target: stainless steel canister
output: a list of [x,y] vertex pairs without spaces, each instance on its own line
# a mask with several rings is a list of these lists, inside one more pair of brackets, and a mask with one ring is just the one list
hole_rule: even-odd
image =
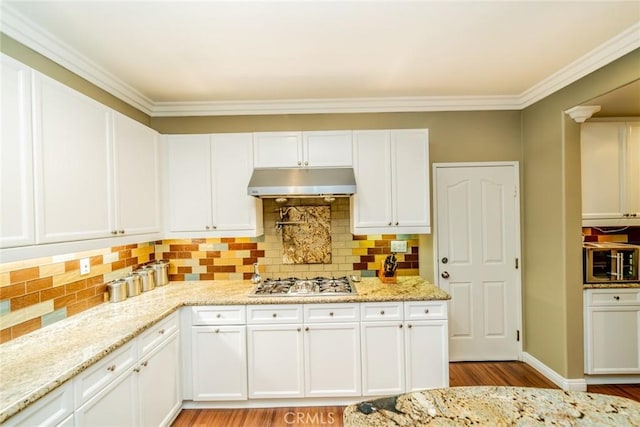
[[154,270],[155,276],[155,282],[156,286],[163,286],[169,284],[169,277],[168,273],[169,267],[169,261],[163,260],[158,260],[148,264]]
[[142,292],[142,286],[139,274],[132,273],[123,278],[126,282],[127,286],[127,292],[129,297],[139,296]]
[[117,302],[122,301],[126,299],[128,295],[127,288],[127,282],[123,279],[117,279],[107,284],[108,291],[109,295],[109,302]]
[[153,268],[142,268],[135,271],[134,273],[139,274],[142,288],[142,292],[152,291],[155,287],[155,274]]

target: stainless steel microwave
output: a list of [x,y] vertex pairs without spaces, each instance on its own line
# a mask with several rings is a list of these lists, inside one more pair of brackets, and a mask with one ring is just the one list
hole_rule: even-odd
[[640,282],[638,270],[640,253],[640,246],[631,244],[602,242],[585,242],[583,245],[583,259],[584,279],[585,283],[613,283]]

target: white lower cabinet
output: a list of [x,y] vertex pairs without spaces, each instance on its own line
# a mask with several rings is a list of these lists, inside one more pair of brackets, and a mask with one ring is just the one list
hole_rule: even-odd
[[244,306],[207,306],[205,307],[192,307],[191,347],[192,375],[192,400],[197,401],[214,401],[247,400],[247,380],[246,319]]
[[[89,426],[139,426],[146,427],[169,425],[181,408],[182,398],[180,387],[180,347],[177,314],[173,314],[166,319],[151,327],[137,338],[103,359],[79,375],[74,380],[75,409],[74,418],[76,427]],[[153,346],[145,345],[152,342]]]
[[73,384],[69,381],[53,391],[49,394],[5,422],[2,425],[6,427],[21,426],[29,427],[32,426],[40,426],[44,427],[55,426],[73,426],[73,421],[74,417],[73,410]]
[[447,320],[417,321],[405,322],[405,347],[406,379],[406,393],[424,389],[448,387],[449,383],[448,366],[448,347]]
[[585,291],[585,307],[584,311],[585,333],[585,373],[590,374],[640,374],[640,289],[594,289]]

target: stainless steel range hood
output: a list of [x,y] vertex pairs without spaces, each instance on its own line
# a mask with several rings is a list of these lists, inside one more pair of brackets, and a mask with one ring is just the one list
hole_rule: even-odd
[[266,168],[254,169],[248,187],[248,195],[261,198],[288,197],[349,196],[356,192],[356,183],[353,168],[342,167],[340,168]]

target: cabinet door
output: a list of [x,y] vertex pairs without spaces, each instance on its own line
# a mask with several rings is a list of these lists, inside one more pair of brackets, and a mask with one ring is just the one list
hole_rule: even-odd
[[625,203],[626,207],[625,212],[640,220],[640,124],[634,123],[627,126],[626,154],[624,158],[625,164]]
[[305,371],[305,397],[357,396],[361,396],[361,375],[359,323],[331,323],[329,324],[310,324],[305,326],[304,353],[306,366]]
[[313,167],[339,167],[352,166],[353,162],[352,131],[318,131],[316,132],[303,132],[303,148],[304,158],[303,165]]
[[428,130],[393,130],[391,134],[391,172],[393,179],[392,193],[394,210],[392,217],[394,226],[400,228],[395,233],[430,233],[429,184],[429,155]]
[[404,330],[402,321],[382,321],[378,322],[361,322],[362,361],[362,380],[364,396],[378,396],[388,394],[397,394],[405,392],[405,366],[404,343]]
[[[71,382],[67,382],[40,399],[19,413],[5,421],[2,426],[6,427],[25,426],[36,426],[41,427],[73,425],[73,412],[74,408],[73,399],[73,390]],[[72,424],[66,424],[70,419]]]
[[180,409],[182,404],[182,398],[180,392],[180,355],[179,334],[175,334],[158,347],[147,357],[141,360],[138,366],[138,396],[140,420],[138,426],[167,426]]
[[4,55],[0,55],[0,95],[1,103],[0,128],[1,132],[0,147],[0,213],[2,220],[0,224],[0,247],[12,247],[33,244],[35,240],[33,197],[32,137],[31,128],[31,71],[29,67]]
[[124,373],[100,392],[87,402],[75,410],[74,417],[76,427],[92,427],[133,426],[139,424],[138,417],[139,414],[137,406],[137,374],[131,369]]
[[587,352],[586,363],[586,373],[591,374],[640,374],[640,352],[638,339],[640,332],[640,307],[631,305],[619,307],[592,307],[587,310],[586,341]]
[[246,343],[246,326],[198,326],[192,328],[192,339],[193,401],[247,400],[247,366]]
[[211,156],[209,135],[170,135],[168,139],[169,205],[169,231],[203,231],[210,230],[212,226],[212,217]]
[[47,77],[36,74],[34,101],[35,180],[37,223],[37,243],[47,243],[106,237],[114,230],[112,174],[111,164],[110,111],[107,107]]
[[254,166],[258,168],[269,167],[297,167],[302,165],[303,156],[302,149],[302,137],[301,132],[267,132],[263,133],[254,133]]
[[354,131],[353,135],[354,141],[354,167],[357,185],[357,193],[352,197],[353,221],[354,232],[358,234],[367,234],[368,228],[386,228],[391,226],[392,210],[391,186],[390,137],[389,131]]
[[304,387],[303,336],[301,324],[278,324],[276,325],[253,325],[247,326],[248,374],[249,398],[271,398],[304,397]]
[[247,186],[253,170],[253,136],[249,133],[240,133],[236,134],[216,134],[211,137],[212,150],[213,202],[213,223],[218,231],[244,231],[244,235],[261,235],[263,230],[262,211],[262,201],[247,194]]
[[160,196],[159,151],[158,136],[157,132],[121,114],[114,113],[114,149],[116,193],[116,228],[120,234],[137,234],[157,232],[160,230]]
[[582,215],[584,220],[596,219],[623,218],[623,209],[620,189],[622,185],[621,155],[622,151],[621,133],[625,129],[618,123],[587,123],[582,125],[581,130]]
[[406,393],[423,389],[449,387],[448,348],[447,320],[435,320],[433,321],[414,321],[405,323],[405,346],[406,368]]

